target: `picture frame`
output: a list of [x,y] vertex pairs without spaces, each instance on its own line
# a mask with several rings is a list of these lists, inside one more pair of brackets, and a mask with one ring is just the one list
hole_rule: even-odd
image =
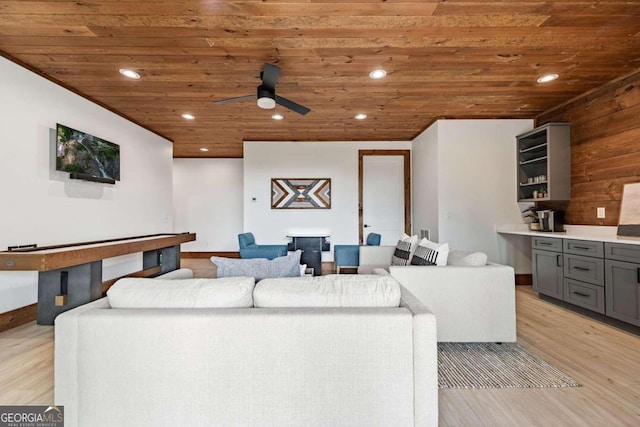
[[331,178],[271,178],[271,209],[331,209]]
[[622,236],[640,237],[640,182],[636,183],[630,183],[624,184],[622,198],[619,222],[618,224],[617,235]]

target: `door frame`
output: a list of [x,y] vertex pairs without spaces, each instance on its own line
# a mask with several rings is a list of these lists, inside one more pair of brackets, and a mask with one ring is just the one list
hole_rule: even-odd
[[403,156],[404,160],[404,213],[405,233],[411,235],[411,163],[410,150],[386,150],[375,149],[371,150],[358,150],[358,204],[359,226],[359,244],[362,245],[364,241],[363,224],[363,156]]

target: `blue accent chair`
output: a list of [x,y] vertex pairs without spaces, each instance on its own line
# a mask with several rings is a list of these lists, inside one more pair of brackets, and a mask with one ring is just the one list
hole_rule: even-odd
[[[341,268],[348,267],[355,268],[359,266],[359,253],[360,245],[334,245],[334,261],[336,268],[336,273],[340,273]],[[380,246],[381,235],[376,233],[370,233],[366,239],[366,245],[371,246]]]
[[287,255],[287,244],[277,245],[257,245],[253,234],[249,232],[247,233],[243,233],[238,235],[240,258],[262,258],[273,259],[278,257]]

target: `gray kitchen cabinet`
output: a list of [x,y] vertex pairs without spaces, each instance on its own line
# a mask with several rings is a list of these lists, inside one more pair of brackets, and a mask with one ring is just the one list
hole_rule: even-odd
[[535,249],[532,252],[533,289],[542,294],[550,296],[559,299],[563,299],[564,292],[563,287],[564,278],[563,277],[563,261],[562,254],[557,252]]
[[569,239],[560,237],[554,238],[534,236],[532,240],[532,257],[533,289],[540,293],[636,326],[640,326],[640,245]]
[[640,326],[640,246],[609,243],[605,245],[606,258],[605,263],[605,297],[606,315],[625,322]]
[[570,200],[571,190],[570,123],[549,123],[520,135],[516,136],[517,148],[518,182],[518,193],[517,198],[518,202],[535,201]]

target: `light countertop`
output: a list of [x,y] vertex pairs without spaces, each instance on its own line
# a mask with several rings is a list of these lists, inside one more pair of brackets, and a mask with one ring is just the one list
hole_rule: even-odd
[[496,227],[496,231],[501,234],[506,234],[555,238],[585,240],[640,245],[640,237],[617,236],[617,226],[598,226],[576,225],[564,225],[566,232],[553,232],[531,231],[528,224],[509,224]]

